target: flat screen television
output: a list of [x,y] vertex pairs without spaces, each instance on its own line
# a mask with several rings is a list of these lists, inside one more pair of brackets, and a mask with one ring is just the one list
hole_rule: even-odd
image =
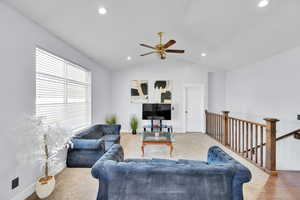
[[143,104],[143,120],[171,120],[171,104]]

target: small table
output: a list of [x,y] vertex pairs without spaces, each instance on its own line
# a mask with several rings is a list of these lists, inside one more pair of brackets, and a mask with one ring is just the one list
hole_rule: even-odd
[[173,129],[172,125],[161,125],[156,127],[156,126],[149,125],[145,125],[144,127],[143,125],[144,132],[148,131],[146,130],[149,129],[153,132],[155,130],[159,130],[160,132],[164,130],[162,129],[167,129],[167,131],[173,133]]
[[144,149],[145,145],[166,145],[170,147],[170,157],[172,156],[173,148],[171,133],[169,132],[160,132],[158,136],[156,136],[154,132],[144,132],[142,138],[142,145],[141,149],[142,151],[142,156],[144,156]]

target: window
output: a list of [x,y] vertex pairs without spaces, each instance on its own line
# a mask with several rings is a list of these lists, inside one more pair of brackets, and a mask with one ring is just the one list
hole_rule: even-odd
[[90,72],[79,66],[56,56],[43,50],[37,48],[36,51],[36,114],[38,117],[42,117],[46,124],[52,125],[50,124],[58,123],[73,130],[79,129],[87,126],[91,124],[91,89]]

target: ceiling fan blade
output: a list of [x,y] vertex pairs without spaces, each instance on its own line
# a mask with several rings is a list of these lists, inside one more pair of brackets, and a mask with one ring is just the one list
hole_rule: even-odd
[[177,42],[175,40],[171,40],[169,41],[165,44],[164,45],[163,47],[166,49],[171,46],[175,44]]
[[141,54],[141,56],[144,56],[149,55],[157,52],[155,51],[151,51],[153,52],[144,53],[146,54]]
[[172,49],[168,49],[166,50],[165,51],[165,52],[170,53],[183,53],[186,51],[184,50],[176,50]]
[[140,46],[147,47],[147,48],[156,49],[156,48],[146,44],[140,44]]

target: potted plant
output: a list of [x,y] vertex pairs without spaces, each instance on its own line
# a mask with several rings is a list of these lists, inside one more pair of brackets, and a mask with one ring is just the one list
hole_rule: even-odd
[[136,116],[132,116],[130,120],[130,126],[132,130],[132,134],[134,134],[134,136],[137,132],[138,126],[138,118]]
[[46,198],[54,191],[55,185],[55,178],[53,173],[58,170],[54,168],[56,168],[63,162],[66,160],[57,154],[66,148],[70,137],[70,133],[56,124],[49,126],[44,123],[41,118],[33,117],[27,117],[20,126],[17,133],[24,133],[25,137],[20,142],[26,150],[19,153],[22,155],[20,155],[19,162],[30,162],[33,164],[37,164],[41,166],[42,172],[42,176],[37,180],[36,185],[36,193],[38,197],[42,199]]
[[107,117],[106,118],[105,122],[106,120],[106,124],[111,125],[113,125],[117,123],[117,119],[116,115],[111,115]]

